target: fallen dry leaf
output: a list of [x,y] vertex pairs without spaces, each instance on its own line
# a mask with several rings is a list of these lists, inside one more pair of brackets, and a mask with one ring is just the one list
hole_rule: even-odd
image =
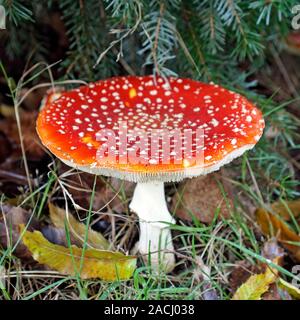
[[0,215],[0,222],[4,224],[4,218],[5,218],[7,226],[11,227],[14,229],[19,228],[17,227],[21,224],[26,224],[30,221],[29,229],[39,229],[40,227],[39,222],[26,210],[20,207],[17,207],[6,204],[4,204],[0,206],[1,217]]
[[254,274],[259,273],[262,271],[260,266],[251,264],[249,261],[245,260],[241,260],[241,261],[236,262],[234,267],[232,269],[229,277],[229,281],[231,292],[236,292],[237,289],[250,278],[250,276]]
[[17,257],[29,263],[33,262],[31,254],[25,245],[20,241],[19,224],[26,224],[31,221],[29,228],[30,230],[33,225],[36,229],[40,229],[38,223],[34,218],[32,218],[30,213],[23,209],[19,207],[14,207],[6,205],[2,205],[0,208],[1,215],[0,218],[0,244],[3,248],[7,249],[8,247],[12,248],[18,243],[13,253]]
[[268,236],[276,236],[280,244],[292,253],[293,257],[298,261],[300,261],[300,247],[299,245],[288,243],[291,242],[300,243],[300,236],[296,234],[293,230],[289,228],[287,224],[277,216],[269,212],[262,208],[256,209],[256,215],[257,221],[263,233]]
[[[64,230],[65,228],[65,223],[67,223],[71,235],[81,243],[82,245],[85,241],[85,237],[87,229],[86,225],[78,221],[70,214],[67,215],[66,211],[50,203],[49,202],[49,207],[50,217],[52,222],[56,228],[60,228]],[[93,231],[89,226],[87,236],[87,244],[93,248],[103,250],[107,250],[110,246],[109,242],[105,239],[101,233]]]
[[[31,111],[22,111],[20,113],[20,117],[22,132],[23,141],[26,154],[29,160],[34,160],[32,161],[40,160],[45,154],[44,150],[37,135],[34,123],[37,116],[37,112]],[[20,141],[18,127],[15,118],[10,116],[5,118],[0,121],[1,129],[6,136],[14,147],[15,152],[18,152],[21,157]]]
[[295,299],[300,300],[300,289],[280,278],[279,281],[279,287],[285,290],[289,293],[289,295]]
[[292,298],[289,293],[285,290],[279,287],[277,283],[274,283],[269,286],[269,291],[262,295],[262,300],[292,300]]
[[[238,274],[236,269],[234,270],[237,281],[240,285],[236,288],[235,293],[232,299],[235,300],[292,300],[290,293],[284,287],[279,285],[281,280],[278,269],[270,266],[264,263],[259,263],[253,267],[248,261],[244,261],[244,265],[248,265],[248,271],[245,267]],[[276,265],[282,266],[283,264],[284,251],[278,244],[275,238],[273,238],[263,244],[262,252],[262,256],[271,261]],[[232,281],[233,277],[231,275],[230,280],[231,288],[232,286]],[[254,270],[256,274],[249,275]],[[241,284],[241,278],[245,278],[244,279]]]
[[[242,260],[237,262],[235,266],[232,270],[229,277],[229,281],[231,290],[231,292],[234,292],[254,274],[259,274],[264,272],[268,266],[263,263],[252,264],[247,260]],[[264,243],[262,248],[261,255],[265,258],[272,261],[276,261],[280,266],[283,263],[284,251],[278,244],[276,238],[272,238]]]
[[[202,222],[207,223],[211,223],[215,216],[217,210],[220,209],[220,216],[227,218],[230,216],[230,208],[232,205],[232,193],[230,187],[226,182],[224,178],[224,169],[219,173],[213,173],[209,175],[186,180],[181,184],[173,198],[171,210],[180,218],[186,220],[192,221],[191,216],[189,212]],[[224,197],[219,184],[223,185],[227,197]]]
[[[285,253],[283,248],[279,246],[279,245],[276,238],[271,238],[271,239],[264,243],[262,250],[262,256],[267,259],[274,262],[277,265],[282,266],[284,262],[283,260],[284,260]],[[268,292],[267,292],[262,296],[262,300],[291,300],[292,298],[291,297],[287,291],[279,287],[277,282],[270,285]],[[271,268],[272,272],[278,276],[279,276],[279,273],[277,269],[273,268]],[[264,269],[269,268],[266,264],[261,264]],[[277,279],[280,280],[280,278]]]
[[39,231],[30,232],[24,230],[24,226],[20,226],[23,233],[24,232],[22,240],[32,254],[33,258],[40,263],[58,271],[63,274],[74,276],[79,275],[82,279],[97,278],[110,281],[121,279],[119,280],[129,279],[132,275],[136,266],[136,258],[132,256],[126,256],[118,252],[103,251],[87,248],[83,253],[83,249],[77,247],[73,245],[68,248],[50,243]]
[[[68,247],[68,243],[65,231],[64,229],[56,228],[50,225],[41,226],[40,222],[36,219],[27,211],[19,207],[12,206],[7,204],[0,207],[2,215],[0,217],[0,244],[5,248],[11,247],[18,243],[15,250],[13,254],[17,257],[28,263],[32,263],[34,261],[30,252],[24,244],[19,240],[20,238],[19,225],[22,224],[28,225],[28,230],[40,230],[43,234],[50,242]],[[71,235],[70,239],[72,244],[81,245],[82,243],[81,241],[77,241]]]
[[260,274],[256,274],[249,277],[249,279],[238,288],[233,297],[232,300],[261,300],[264,293],[265,294],[269,289],[270,285],[274,283],[275,282],[277,278],[277,274],[273,272],[274,271],[268,268],[267,268],[265,272]]
[[283,202],[279,201],[276,202],[271,205],[272,210],[277,214],[281,216],[280,217],[286,221],[290,221],[291,219],[291,215],[293,215],[295,219],[296,218],[300,217],[300,199],[296,199],[298,200],[288,201],[284,204]]

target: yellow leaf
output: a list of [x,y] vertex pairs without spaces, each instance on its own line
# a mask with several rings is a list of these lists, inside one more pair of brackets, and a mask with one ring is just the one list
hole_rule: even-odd
[[265,272],[261,274],[257,274],[253,275],[243,284],[238,288],[233,297],[232,300],[261,300],[263,294],[267,292],[269,288],[270,285],[275,282],[277,278],[277,274],[273,272],[273,270],[269,268],[267,268]]
[[300,289],[296,287],[291,284],[280,278],[279,281],[279,287],[280,287],[285,290],[294,298],[300,300]]
[[277,216],[269,212],[262,208],[256,209],[256,217],[262,231],[266,235],[271,236],[275,235],[280,243],[288,250],[289,250],[298,261],[300,261],[300,246],[295,244],[296,245],[288,242],[295,242],[300,244],[300,236],[298,235],[292,230],[288,227],[286,223]]
[[[121,253],[116,252],[104,251],[86,248],[82,259],[83,249],[79,248],[74,245],[68,248],[50,243],[39,231],[30,232],[25,230],[22,240],[32,254],[33,258],[40,263],[48,266],[53,269],[57,270],[61,273],[73,276],[78,275],[83,279],[95,278],[99,278],[110,281],[118,279],[122,280],[131,278],[136,266],[136,258],[132,256],[126,256]],[[24,229],[24,225],[21,226],[22,233]]]
[[[65,228],[65,222],[67,222],[71,234],[83,244],[86,234],[86,230],[87,226],[82,223],[78,222],[71,214],[67,215],[66,211],[50,203],[49,204],[50,219],[57,228]],[[103,236],[102,234],[95,231],[88,227],[87,244],[91,247],[96,249],[105,250],[109,249],[110,244]]]

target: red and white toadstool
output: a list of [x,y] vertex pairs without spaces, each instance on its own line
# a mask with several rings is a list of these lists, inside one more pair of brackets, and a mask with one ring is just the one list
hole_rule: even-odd
[[140,253],[146,255],[150,252],[152,266],[157,266],[161,261],[167,270],[173,270],[175,259],[171,233],[167,225],[176,222],[168,210],[164,193],[164,181],[179,181],[185,178],[207,174],[218,169],[255,146],[263,133],[264,123],[261,112],[243,96],[214,84],[207,84],[189,79],[175,78],[164,79],[159,77],[146,76],[142,77],[117,77],[99,81],[64,93],[56,100],[42,109],[37,120],[37,131],[44,145],[66,164],[86,172],[98,175],[105,175],[136,182],[137,184],[130,207],[139,217],[140,235],[138,246]]

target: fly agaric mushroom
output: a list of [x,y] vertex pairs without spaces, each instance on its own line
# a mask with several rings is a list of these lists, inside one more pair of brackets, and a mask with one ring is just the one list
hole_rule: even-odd
[[[169,212],[164,193],[164,182],[179,181],[185,178],[207,174],[220,168],[253,147],[262,135],[264,124],[261,112],[243,96],[214,84],[207,84],[192,80],[179,78],[144,77],[128,76],[103,80],[63,93],[60,98],[45,106],[39,115],[37,122],[37,131],[44,145],[66,164],[92,174],[110,176],[137,182],[130,208],[139,216],[140,234],[138,248],[141,254],[151,257],[152,266],[157,267],[160,261],[168,272],[174,267],[175,259],[171,233],[167,225],[176,222]],[[156,136],[162,131],[168,134]]]

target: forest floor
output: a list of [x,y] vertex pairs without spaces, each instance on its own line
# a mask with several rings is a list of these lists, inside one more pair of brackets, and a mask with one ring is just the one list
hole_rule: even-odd
[[[94,177],[67,167],[42,147],[35,130],[35,121],[45,88],[40,88],[32,92],[26,82],[18,89],[20,95],[26,97],[18,108],[8,96],[7,78],[0,76],[0,283],[0,299],[205,299],[232,299],[237,290],[252,275],[266,275],[266,271],[270,266],[275,276],[272,281],[253,277],[252,290],[265,286],[258,298],[269,299],[292,299],[300,296],[295,277],[300,273],[296,266],[300,265],[300,204],[299,200],[300,188],[299,180],[300,174],[299,130],[300,118],[299,106],[300,78],[300,58],[287,53],[271,56],[265,69],[251,77],[258,82],[248,92],[249,96],[263,111],[267,126],[263,138],[255,149],[216,173],[207,176],[166,185],[166,196],[170,209],[178,223],[171,226],[176,256],[176,268],[169,275],[163,272],[155,273],[138,256],[138,265],[131,279],[126,281],[105,281],[98,279],[82,279],[78,276],[66,275],[34,261],[31,253],[20,240],[19,224],[28,224],[32,230],[39,230],[52,243],[68,246],[75,239],[66,239],[66,229],[55,226],[49,215],[49,203],[59,207],[83,223],[89,220],[93,230],[104,235],[114,249],[124,253],[132,253],[139,234],[137,216],[128,209],[135,184],[103,177]],[[291,290],[287,283],[295,283]],[[23,141],[21,146],[20,135]]]

